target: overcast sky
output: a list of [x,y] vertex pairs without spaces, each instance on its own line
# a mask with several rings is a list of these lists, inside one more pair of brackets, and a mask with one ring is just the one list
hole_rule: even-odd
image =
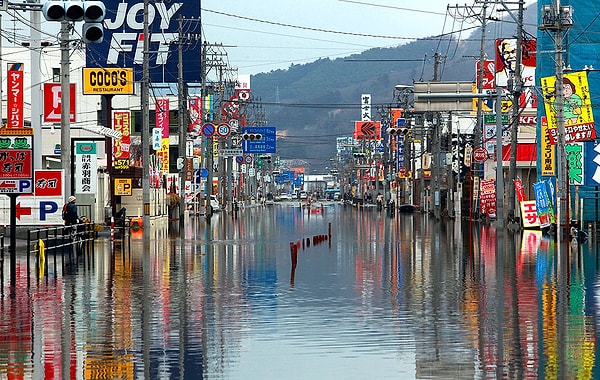
[[[202,20],[206,42],[225,44],[230,66],[238,68],[240,74],[252,74],[287,68],[292,64],[304,64],[323,57],[338,58],[376,47],[391,47],[406,43],[415,39],[463,30],[462,38],[467,38],[481,23],[474,17],[462,17],[470,12],[480,12],[480,7],[470,9],[463,4],[457,8],[453,2],[449,13],[447,0],[404,1],[368,0],[356,1],[350,0],[201,0]],[[472,0],[465,3],[474,4]]]

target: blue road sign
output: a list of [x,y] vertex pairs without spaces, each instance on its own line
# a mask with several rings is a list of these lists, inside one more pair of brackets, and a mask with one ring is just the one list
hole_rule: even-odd
[[276,153],[276,127],[270,127],[243,127],[241,131],[242,135],[246,134],[249,135],[260,135],[260,139],[250,140],[242,140],[242,149],[244,153],[253,154]]
[[216,130],[214,124],[209,123],[205,123],[204,125],[203,123],[201,130],[203,135],[207,137],[210,137],[214,135]]

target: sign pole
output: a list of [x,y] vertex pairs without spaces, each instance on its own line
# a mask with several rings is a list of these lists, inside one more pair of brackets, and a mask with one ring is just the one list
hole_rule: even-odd
[[16,283],[16,198],[19,196],[16,194],[7,194],[10,199],[10,249],[9,253],[10,257],[10,276],[11,296],[13,299],[15,295]]

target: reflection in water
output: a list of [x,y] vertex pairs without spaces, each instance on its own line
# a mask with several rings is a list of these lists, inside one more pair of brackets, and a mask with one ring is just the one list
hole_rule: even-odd
[[[597,244],[559,245],[537,231],[517,232],[499,231],[493,226],[454,221],[435,221],[419,214],[390,217],[373,209],[328,205],[310,210],[283,204],[243,210],[236,215],[216,214],[208,225],[203,218],[189,218],[181,232],[185,239],[170,235],[158,225],[146,237],[135,231],[128,242],[99,240],[93,261],[73,264],[74,270],[61,272],[62,259],[47,255],[45,277],[28,283],[26,257],[19,257],[17,287],[14,298],[7,292],[9,281],[3,272],[0,311],[0,378],[141,379],[231,379],[262,378],[311,379],[454,378],[598,378],[597,359]],[[293,252],[297,261],[292,272]]]

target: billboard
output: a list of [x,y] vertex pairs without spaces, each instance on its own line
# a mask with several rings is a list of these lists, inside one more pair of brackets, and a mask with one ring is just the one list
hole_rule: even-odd
[[[513,38],[499,39],[495,40],[496,52],[495,68],[496,70],[496,86],[507,87],[509,79],[514,77],[517,63],[517,39]],[[536,52],[536,40],[523,40],[521,46],[522,46],[521,69],[521,77],[524,87],[535,86]]]
[[[201,55],[200,26],[200,13],[199,0],[192,1],[162,2],[149,2],[148,7],[148,25],[150,33],[148,37],[149,51],[148,57],[150,70],[150,80],[154,83],[176,83],[178,76],[178,38],[180,34],[185,37],[182,41],[183,45],[183,80],[187,82],[200,82],[201,70],[199,59]],[[86,49],[86,66],[90,68],[134,68],[134,81],[141,81],[144,55],[143,47],[144,43],[144,2],[140,0],[136,1],[105,0],[106,14],[104,21],[104,39],[102,43],[96,43]],[[183,17],[180,24],[179,16]]]

